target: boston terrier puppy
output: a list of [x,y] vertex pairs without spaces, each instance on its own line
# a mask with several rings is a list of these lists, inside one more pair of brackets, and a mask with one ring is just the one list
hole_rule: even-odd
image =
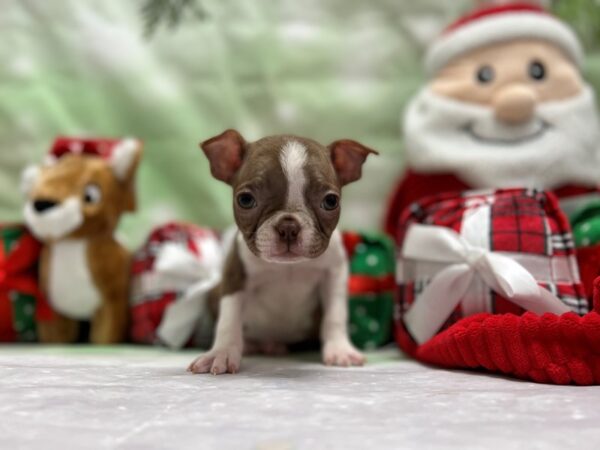
[[340,215],[341,186],[360,179],[363,164],[369,154],[376,152],[352,140],[339,140],[325,147],[310,139],[284,135],[268,137],[249,143],[236,130],[228,130],[202,143],[201,147],[209,160],[212,175],[233,187],[234,216],[238,229],[225,264],[222,283],[218,288],[218,319],[212,348],[191,363],[188,370],[194,373],[236,373],[239,369],[243,352],[284,353],[288,345],[320,337],[322,344],[322,357],[325,364],[340,366],[362,365],[366,359],[350,342],[347,330],[347,302],[348,262],[337,225]]

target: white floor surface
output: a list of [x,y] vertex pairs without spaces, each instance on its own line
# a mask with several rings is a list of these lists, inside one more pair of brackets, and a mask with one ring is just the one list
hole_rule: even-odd
[[271,450],[314,449],[579,449],[600,449],[600,387],[560,387],[517,381],[483,374],[432,369],[402,358],[393,350],[370,353],[370,364],[361,369],[323,368],[315,355],[299,355],[294,358],[245,358],[240,374],[222,376],[192,375],[184,371],[195,352],[176,353],[150,348],[122,347],[44,347],[0,346],[0,449],[82,449],[111,448],[134,449],[248,449]]

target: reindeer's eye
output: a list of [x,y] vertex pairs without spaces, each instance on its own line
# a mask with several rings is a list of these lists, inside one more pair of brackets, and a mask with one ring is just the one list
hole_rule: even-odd
[[99,203],[102,197],[102,193],[100,187],[95,184],[88,184],[84,190],[84,202],[87,204],[95,204]]
[[324,197],[322,202],[321,207],[326,210],[329,211],[335,210],[339,205],[339,196],[335,194],[331,193],[329,193]]

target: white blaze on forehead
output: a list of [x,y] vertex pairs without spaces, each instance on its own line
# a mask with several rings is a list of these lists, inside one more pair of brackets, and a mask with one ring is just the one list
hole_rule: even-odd
[[304,172],[304,168],[307,157],[307,150],[305,146],[299,142],[294,140],[290,140],[285,143],[280,154],[280,162],[288,183],[287,203],[286,204],[287,208],[293,207],[297,208],[304,205],[304,190],[306,183],[306,177]]

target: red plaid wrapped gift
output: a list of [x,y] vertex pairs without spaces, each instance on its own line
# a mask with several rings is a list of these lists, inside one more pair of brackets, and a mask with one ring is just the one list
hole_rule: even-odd
[[580,281],[570,227],[553,194],[528,189],[507,189],[494,191],[441,194],[414,204],[403,214],[397,233],[398,255],[397,275],[398,289],[396,319],[396,337],[401,347],[410,353],[414,352],[415,343],[422,344],[463,317],[484,312],[497,314],[512,313],[519,315],[527,311],[539,314],[548,312],[559,314],[571,311],[584,315],[589,308],[583,287]]
[[206,295],[220,280],[220,272],[222,261],[222,249],[217,235],[211,230],[188,224],[176,223],[169,223],[152,231],[145,244],[135,253],[132,264],[131,297],[131,312],[132,320],[131,337],[134,342],[148,344],[162,344],[176,349],[193,342],[199,345],[204,345],[212,339],[212,319],[206,308]]

